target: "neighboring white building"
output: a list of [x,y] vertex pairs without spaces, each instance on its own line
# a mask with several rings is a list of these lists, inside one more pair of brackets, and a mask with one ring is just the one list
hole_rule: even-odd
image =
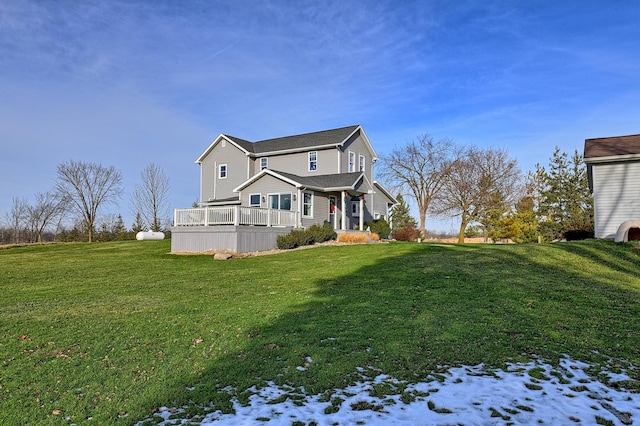
[[585,139],[584,160],[587,165],[589,183],[594,199],[594,228],[596,238],[613,239],[620,241],[636,240],[640,239],[640,135],[621,136],[589,139]]

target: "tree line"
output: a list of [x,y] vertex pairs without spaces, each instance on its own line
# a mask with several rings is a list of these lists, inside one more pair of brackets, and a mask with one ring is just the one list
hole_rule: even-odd
[[[515,242],[552,241],[564,238],[569,239],[585,238],[593,235],[593,201],[588,185],[586,165],[577,150],[570,156],[556,147],[547,166],[537,164],[534,171],[523,174],[515,158],[511,157],[507,150],[491,147],[459,146],[449,139],[436,140],[425,134],[410,142],[395,148],[387,155],[381,157],[381,178],[400,195],[400,202],[391,214],[394,232],[409,233],[416,225],[415,235],[426,237],[427,216],[455,218],[459,219],[458,242],[464,242],[465,236],[481,236],[494,241],[510,239]],[[414,200],[418,210],[419,224],[406,222],[408,207],[403,203],[402,194]]]
[[97,241],[131,239],[141,230],[163,231],[168,232],[170,225],[170,211],[168,203],[170,192],[169,180],[161,167],[151,163],[142,170],[139,181],[135,186],[129,205],[135,219],[131,227],[127,228],[121,214],[101,214],[106,206],[118,203],[123,193],[123,183],[122,174],[113,166],[104,166],[98,163],[69,160],[56,166],[56,180],[52,189],[48,191],[36,193],[31,203],[24,198],[14,197],[9,212],[5,213],[4,220],[0,225],[0,244],[31,242],[56,241]]

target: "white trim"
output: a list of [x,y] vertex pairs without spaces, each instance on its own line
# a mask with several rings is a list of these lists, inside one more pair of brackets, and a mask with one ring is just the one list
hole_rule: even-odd
[[234,142],[223,134],[220,134],[198,158],[194,163],[201,164],[204,159],[213,149],[218,143],[222,141],[229,142],[245,154],[249,155],[250,153]]
[[[301,213],[302,217],[309,218],[313,218],[314,216],[313,211],[314,213],[314,193],[311,191],[302,191],[301,194]],[[309,205],[310,207],[310,214],[305,214],[305,195],[307,195],[308,193],[311,197]]]
[[234,188],[233,192],[238,192],[254,182],[259,179],[266,174],[281,180],[294,186],[297,188],[302,186],[301,184],[283,176],[269,169],[264,169],[254,176],[241,184],[236,188]]
[[[331,222],[331,215],[333,212],[333,223],[331,223],[333,229],[338,229],[337,224],[337,214],[338,206],[337,202],[339,198],[334,195],[330,195],[326,198],[328,198],[328,221]],[[331,202],[332,198],[334,202],[334,210],[332,213],[331,208]]]
[[582,160],[586,163],[590,163],[615,162],[629,161],[636,160],[640,160],[640,154],[628,154],[626,155],[621,155],[601,157],[595,157],[585,158]]
[[369,139],[361,125],[358,125],[355,130],[342,141],[341,146],[345,146],[344,145],[348,139],[349,140],[355,133],[359,131],[364,141],[372,155],[372,162],[374,162],[378,160],[378,156],[373,147]]
[[398,204],[398,202],[394,196],[385,188],[378,181],[374,180],[373,182],[374,188],[378,189],[393,202],[393,206],[394,205]]
[[[278,206],[275,210],[291,211],[295,211],[293,208],[293,193],[289,192],[279,192],[277,193],[268,193],[267,196],[267,208],[272,209],[274,209],[271,205],[271,196],[277,196],[278,198]],[[283,209],[280,208],[281,204],[281,195],[289,195],[290,199],[290,206],[289,210]]]
[[[256,157],[279,155],[293,153],[307,152],[311,150],[322,150],[335,147],[339,147],[342,143],[332,143],[330,144],[297,148],[294,148],[282,150],[269,151],[254,153],[249,153],[247,154]],[[297,134],[292,136],[298,136]]]
[[[262,203],[261,198],[262,197],[261,193],[250,193],[249,196],[249,205],[252,207],[256,206],[261,207]],[[251,200],[252,197],[257,195],[258,197],[258,201],[259,201],[257,205],[252,203]]]
[[[218,178],[221,179],[226,179],[228,175],[228,168],[227,163],[222,163],[218,165]],[[224,168],[224,176],[222,175],[223,173],[223,166]]]

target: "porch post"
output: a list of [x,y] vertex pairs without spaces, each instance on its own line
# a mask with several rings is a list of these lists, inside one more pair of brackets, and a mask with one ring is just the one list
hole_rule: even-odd
[[360,212],[359,219],[359,227],[360,231],[364,231],[364,197],[362,194],[359,201],[359,214]]
[[346,195],[345,191],[341,191],[341,200],[342,206],[341,213],[342,219],[341,228],[343,231],[346,230],[346,208],[347,210],[346,203]]
[[302,192],[300,188],[298,188],[297,191],[297,209],[296,220],[297,226],[298,228],[302,228],[302,209],[303,201],[301,196]]
[[238,205],[234,205],[234,226],[239,226],[240,212],[240,206]]

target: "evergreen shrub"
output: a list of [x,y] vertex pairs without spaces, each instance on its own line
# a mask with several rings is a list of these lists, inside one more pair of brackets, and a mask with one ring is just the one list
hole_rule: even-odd
[[300,246],[309,245],[316,243],[320,243],[334,239],[338,236],[329,223],[325,223],[323,226],[317,225],[313,225],[305,230],[293,230],[288,234],[278,236],[276,240],[277,248],[280,249],[292,249]]
[[384,218],[380,218],[375,220],[365,222],[364,224],[365,228],[369,227],[371,232],[379,235],[379,237],[386,240],[391,232],[391,228],[387,222]]

